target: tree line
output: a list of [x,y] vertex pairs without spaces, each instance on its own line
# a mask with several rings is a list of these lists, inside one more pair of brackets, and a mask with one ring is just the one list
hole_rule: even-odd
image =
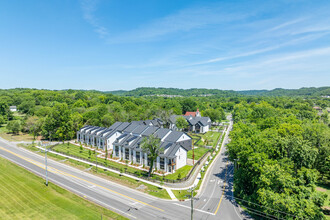
[[[56,140],[68,140],[74,138],[77,130],[85,125],[89,125],[109,127],[116,121],[131,121],[152,119],[157,117],[161,119],[168,125],[170,115],[175,114],[179,115],[183,114],[187,111],[195,111],[199,108],[203,116],[208,116],[214,121],[221,121],[224,115],[224,110],[230,111],[236,103],[222,100],[193,97],[172,98],[160,97],[126,97],[95,91],[67,90],[54,91],[50,90],[22,89],[11,89],[9,90],[0,90],[0,125],[6,125],[8,130],[14,133],[25,132],[37,136],[42,135],[42,138]],[[13,116],[13,113],[8,110],[11,105],[17,106],[19,111],[24,117]]]
[[228,145],[229,156],[232,161],[236,161],[236,168],[234,182],[235,196],[245,201],[244,205],[277,218],[290,219],[325,219],[321,209],[326,198],[324,194],[315,190],[317,181],[329,185],[330,175],[330,137],[329,118],[327,112],[320,115],[314,110],[308,100],[300,99],[275,99],[253,103],[242,102],[236,105],[233,110],[234,128],[230,135],[231,141]]

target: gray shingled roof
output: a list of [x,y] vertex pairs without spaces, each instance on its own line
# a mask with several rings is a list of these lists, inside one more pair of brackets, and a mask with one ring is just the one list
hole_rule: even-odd
[[185,133],[177,131],[172,131],[165,139],[164,141],[173,142],[175,142]]
[[139,135],[149,127],[145,125],[140,125],[136,127],[137,128],[133,130],[135,131],[131,132],[136,135]]
[[[197,117],[187,116],[181,116],[185,118],[186,118],[186,119],[190,125],[195,125],[199,123],[203,126],[209,125],[211,122],[211,121],[209,122],[207,121],[211,119],[208,117],[203,117],[195,116]],[[177,116],[178,117],[180,117],[180,115],[171,115],[170,118],[170,122],[174,124],[175,124]]]
[[146,129],[142,134],[142,136],[150,136],[150,135],[155,133],[159,128],[157,127],[150,127]]
[[170,132],[172,131],[169,129],[163,128],[161,128],[155,132],[154,135],[156,137],[160,139],[161,139],[166,136],[166,135]]
[[122,123],[115,129],[121,132],[127,127],[131,124],[128,122],[124,122]]
[[134,129],[138,127],[139,125],[135,123],[131,123],[130,125],[126,127],[123,131],[129,133],[131,133]]
[[109,129],[115,129],[123,123],[121,122],[116,122],[110,126]]
[[175,155],[179,148],[183,146],[179,145],[181,144],[176,143],[172,144],[172,145],[165,154],[166,157],[170,158],[174,158],[176,157]]

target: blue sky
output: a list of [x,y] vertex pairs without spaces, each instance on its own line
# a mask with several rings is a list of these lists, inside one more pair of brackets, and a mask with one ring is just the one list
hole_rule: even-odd
[[161,0],[84,0],[46,1],[42,0],[24,1],[13,0],[0,2],[0,88],[10,88],[21,87],[55,89],[88,89],[105,90],[132,89],[143,86],[153,87],[204,88],[231,89],[235,90],[256,89],[291,88],[330,86],[330,0],[306,1],[301,0],[263,1]]

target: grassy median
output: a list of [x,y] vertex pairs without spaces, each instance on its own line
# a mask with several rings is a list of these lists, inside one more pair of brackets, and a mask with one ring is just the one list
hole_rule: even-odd
[[[60,161],[63,163],[85,171],[112,181],[117,183],[148,194],[159,198],[166,199],[171,199],[171,198],[165,189],[160,188],[125,176],[98,168],[97,173],[94,166],[92,167],[85,163],[70,159],[68,159],[65,157],[57,155],[52,153],[48,153],[48,157],[55,160]],[[19,144],[19,146],[23,147],[40,154],[45,155],[39,149],[30,145],[23,144]],[[100,161],[104,161],[104,159],[100,159]]]
[[101,219],[101,215],[103,219],[127,219],[116,213],[99,206],[80,197],[58,186],[51,183],[46,187],[43,179],[18,166],[0,157],[0,213],[1,219]]

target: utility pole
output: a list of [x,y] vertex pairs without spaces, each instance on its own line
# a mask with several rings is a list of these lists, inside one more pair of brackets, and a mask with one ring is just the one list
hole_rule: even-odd
[[[46,186],[48,186],[48,177],[47,162],[47,151],[48,153],[47,144],[46,142],[45,147],[45,164],[46,178]],[[49,138],[51,142],[51,132],[49,132]]]
[[192,159],[193,157],[193,166],[194,164],[194,157],[195,159],[194,150],[194,140],[192,140],[192,144],[193,152]]
[[193,187],[189,189],[188,192],[190,192],[191,204],[191,220],[193,220],[193,205],[194,195],[194,191],[195,187]]
[[48,153],[47,147],[46,149],[47,144],[45,144],[45,163],[46,177],[46,186],[48,186],[48,179],[47,164],[47,151]]
[[97,171],[97,153],[95,149],[96,164],[96,173]]

